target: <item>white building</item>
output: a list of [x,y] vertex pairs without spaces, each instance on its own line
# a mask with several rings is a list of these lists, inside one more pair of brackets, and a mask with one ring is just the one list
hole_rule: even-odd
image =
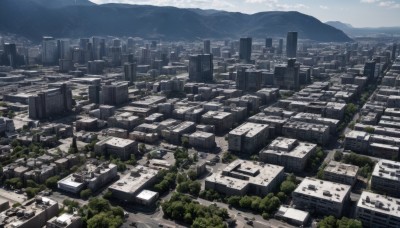
[[285,171],[294,172],[300,172],[304,169],[308,159],[311,155],[315,153],[317,145],[312,143],[301,142],[295,139],[279,137],[273,141],[263,150],[259,153],[260,160],[267,163],[279,165],[285,167]]
[[284,178],[284,167],[273,165],[250,161],[247,161],[238,159],[228,165],[226,168],[219,172],[214,173],[205,179],[205,189],[211,189],[229,195],[240,195],[251,194],[265,196],[276,188]]
[[293,199],[293,203],[296,208],[306,210],[310,212],[313,212],[326,215],[333,215],[337,217],[341,216],[344,208],[348,201],[350,196],[350,186],[348,185],[340,184],[328,181],[325,181],[306,177],[299,185],[292,194]]
[[381,159],[375,166],[372,174],[371,181],[371,189],[372,191],[393,196],[398,197],[400,196],[400,162],[388,160]]
[[389,228],[396,228],[400,227],[400,199],[388,197],[386,196],[364,191],[361,195],[356,207],[355,217],[362,222],[364,227]]

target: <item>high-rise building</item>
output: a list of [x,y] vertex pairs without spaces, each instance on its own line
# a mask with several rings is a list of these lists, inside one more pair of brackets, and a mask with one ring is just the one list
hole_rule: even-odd
[[364,68],[363,75],[367,77],[369,81],[377,77],[379,73],[379,69],[380,68],[376,67],[376,61],[367,61],[364,66]]
[[266,48],[272,48],[272,41],[273,43],[272,38],[266,38],[265,45]]
[[252,91],[254,92],[260,90],[263,84],[262,81],[262,72],[258,70],[242,68],[242,69],[237,71],[236,83],[237,89],[245,91]]
[[286,48],[286,53],[288,58],[296,58],[297,54],[297,47],[298,33],[296,32],[289,32],[287,33]]
[[129,98],[128,93],[128,84],[125,82],[122,82],[118,83],[105,85],[102,87],[101,96],[101,102],[102,104],[111,105],[120,105],[127,102]]
[[71,60],[71,53],[70,40],[66,39],[57,40],[57,41],[58,59]]
[[128,62],[124,64],[124,77],[125,81],[128,81],[130,85],[131,84],[135,81],[136,81],[136,63],[128,63]]
[[[1,60],[0,58],[0,63],[2,63],[5,65],[11,66],[12,67],[16,67],[17,63],[17,54],[16,45],[12,43],[6,43],[3,45],[4,49],[4,53],[2,57],[0,54]],[[3,56],[6,59],[4,60],[3,61]]]
[[210,40],[204,40],[204,44],[203,51],[204,49],[204,54],[210,54],[211,49],[211,45]]
[[92,40],[92,45],[93,59],[96,60],[101,60],[105,55],[106,48],[105,43],[105,39],[98,37],[93,37]]
[[392,47],[392,61],[395,61],[397,57],[396,55],[397,51],[397,45],[395,42]]
[[251,62],[252,44],[252,38],[240,38],[239,56],[239,60],[246,63],[250,63]]
[[277,52],[278,55],[282,55],[283,53],[283,39],[279,39],[279,42]]
[[51,88],[45,91],[40,92],[36,95],[28,97],[29,105],[29,118],[34,119],[44,119],[54,115],[62,114],[63,112],[67,112],[72,110],[72,95],[71,88],[70,90],[64,82],[57,88]]
[[42,63],[45,65],[49,65],[56,64],[58,59],[57,60],[58,53],[57,48],[57,44],[56,39],[55,41],[53,37],[43,37],[42,46]]
[[208,54],[205,54],[201,55],[193,55],[189,57],[189,78],[191,81],[198,82],[212,82],[213,80],[213,55]]
[[289,59],[287,65],[279,65],[275,66],[274,75],[274,79],[275,85],[281,87],[279,88],[292,89],[296,90],[299,89],[300,84],[299,81],[299,70],[300,66],[296,63],[296,59]]

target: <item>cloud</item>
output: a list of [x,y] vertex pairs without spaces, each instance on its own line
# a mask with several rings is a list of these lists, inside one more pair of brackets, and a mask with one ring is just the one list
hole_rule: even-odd
[[400,8],[400,3],[390,0],[361,0],[360,2],[362,3],[375,4],[381,7],[392,9],[396,9]]
[[328,10],[329,8],[330,7],[323,5],[321,5],[318,7],[324,10]]

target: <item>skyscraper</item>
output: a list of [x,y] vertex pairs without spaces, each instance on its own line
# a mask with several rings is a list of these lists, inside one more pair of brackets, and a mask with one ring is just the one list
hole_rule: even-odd
[[136,80],[136,63],[130,63],[126,62],[124,65],[124,77],[125,81],[128,81],[130,85],[131,84]]
[[210,40],[204,40],[204,44],[203,51],[204,49],[204,54],[210,54],[211,49],[210,45],[211,46]]
[[237,89],[245,91],[252,91],[254,92],[260,90],[262,86],[262,72],[258,70],[242,68],[243,69],[241,69],[237,71],[236,82]]
[[397,57],[396,55],[397,51],[397,45],[395,42],[392,47],[392,61],[395,61]]
[[287,58],[296,58],[297,54],[297,47],[298,33],[296,32],[289,32],[287,33],[286,48],[286,52]]
[[189,78],[191,81],[198,82],[212,82],[213,80],[213,55],[208,54],[205,54],[201,55],[193,55],[189,57]]
[[282,89],[292,89],[296,90],[299,89],[300,85],[299,78],[299,69],[300,67],[298,63],[296,63],[296,59],[288,59],[288,61],[287,65],[279,65],[275,66],[274,73],[274,79],[275,85]]
[[266,38],[265,45],[266,48],[272,48],[272,41],[273,43],[272,38]]
[[66,39],[60,39],[62,40],[57,40],[58,58],[58,59],[71,60],[71,53],[70,40]]
[[277,53],[278,55],[282,55],[283,53],[283,39],[279,39],[279,43]]
[[57,63],[57,43],[54,39],[53,37],[43,37],[42,46],[42,63],[45,65],[49,65]]
[[252,44],[252,38],[240,38],[239,58],[239,60],[246,63],[250,63],[251,62]]

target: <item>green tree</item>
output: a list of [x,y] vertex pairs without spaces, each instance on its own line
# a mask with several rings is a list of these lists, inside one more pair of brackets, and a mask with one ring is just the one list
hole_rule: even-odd
[[57,187],[57,183],[59,179],[59,176],[54,176],[49,178],[48,178],[45,183],[46,187],[50,188],[51,189],[56,189]]
[[85,189],[80,192],[80,196],[81,198],[86,200],[87,199],[92,195],[92,191],[89,189]]
[[280,187],[280,191],[288,195],[292,193],[296,188],[296,184],[291,181],[286,180],[284,181],[283,181]]
[[123,221],[121,217],[112,215],[112,213],[104,213],[104,212],[95,215],[87,221],[87,227],[90,228],[116,228],[122,225]]
[[336,151],[334,155],[334,160],[337,161],[341,161],[343,157],[343,153],[340,151]]

